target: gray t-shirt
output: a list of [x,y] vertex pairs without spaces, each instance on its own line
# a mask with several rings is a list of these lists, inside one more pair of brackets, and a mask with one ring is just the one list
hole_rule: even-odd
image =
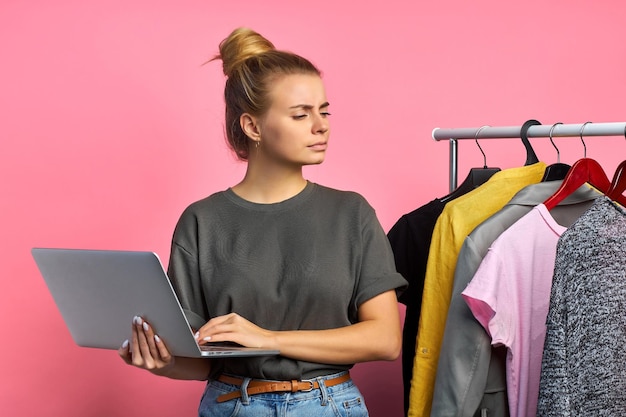
[[[192,327],[199,328],[213,317],[235,312],[263,328],[274,330],[317,330],[343,327],[356,322],[358,307],[367,300],[388,290],[404,287],[407,283],[396,270],[389,242],[371,206],[357,193],[335,190],[309,182],[304,190],[290,199],[274,204],[256,204],[242,199],[229,189],[212,195],[189,206],[183,213],[174,232],[168,273]],[[270,357],[219,359],[214,362],[212,377],[221,372],[257,378],[284,380],[311,378],[349,369],[353,364],[338,365],[320,364],[294,360],[280,356]]]

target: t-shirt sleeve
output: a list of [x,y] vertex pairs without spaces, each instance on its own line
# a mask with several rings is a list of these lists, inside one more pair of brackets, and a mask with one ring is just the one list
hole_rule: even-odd
[[354,304],[356,308],[366,301],[389,290],[395,290],[398,295],[407,288],[408,283],[396,269],[393,253],[388,239],[376,216],[374,209],[366,203],[363,211],[362,236],[362,252],[360,256],[360,264],[358,282],[354,299]]
[[186,210],[182,215],[174,231],[168,267],[168,276],[181,304],[188,321],[193,329],[198,329],[210,319],[203,294],[197,256],[196,239],[192,237],[197,233],[197,221],[191,210]]
[[506,288],[501,284],[506,281],[506,268],[497,253],[490,249],[469,284],[462,293],[462,295],[476,319],[485,329],[491,337],[493,345],[502,344],[508,345],[509,341],[510,317],[506,308],[500,308],[512,301],[508,299]]

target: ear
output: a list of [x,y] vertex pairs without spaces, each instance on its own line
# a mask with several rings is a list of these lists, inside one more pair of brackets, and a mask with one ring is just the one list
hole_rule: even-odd
[[261,133],[259,127],[259,119],[247,113],[243,113],[240,117],[240,125],[244,133],[251,139],[255,141],[260,141]]

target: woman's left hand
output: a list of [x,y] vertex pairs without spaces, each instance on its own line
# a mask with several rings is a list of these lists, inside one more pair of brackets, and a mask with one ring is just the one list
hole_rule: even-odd
[[195,336],[198,343],[203,344],[213,342],[234,342],[247,347],[271,349],[276,348],[276,342],[272,332],[258,326],[236,313],[231,313],[226,315],[215,317],[209,321],[196,332]]
[[174,366],[175,359],[170,353],[165,345],[147,322],[140,317],[134,317],[132,325],[132,337],[130,341],[125,341],[118,351],[121,358],[128,364],[140,368],[145,369],[157,375],[166,375],[170,368]]

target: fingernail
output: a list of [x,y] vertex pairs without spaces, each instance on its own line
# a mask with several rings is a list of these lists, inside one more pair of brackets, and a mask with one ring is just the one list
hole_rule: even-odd
[[149,329],[149,325],[145,322],[143,322],[143,327],[144,331],[148,331]]
[[206,341],[210,341],[211,339],[211,337],[209,336],[206,337],[202,340]]
[[197,341],[199,338],[199,332],[197,332],[194,334],[194,337]]
[[133,323],[139,325],[137,324],[141,324],[142,321],[140,317],[139,316],[135,316],[133,319]]
[[159,336],[155,334],[154,337],[155,342],[157,343],[161,343],[161,340]]
[[124,348],[124,349],[128,347],[129,343],[128,339],[127,341],[126,339],[122,344],[122,346],[120,347]]

